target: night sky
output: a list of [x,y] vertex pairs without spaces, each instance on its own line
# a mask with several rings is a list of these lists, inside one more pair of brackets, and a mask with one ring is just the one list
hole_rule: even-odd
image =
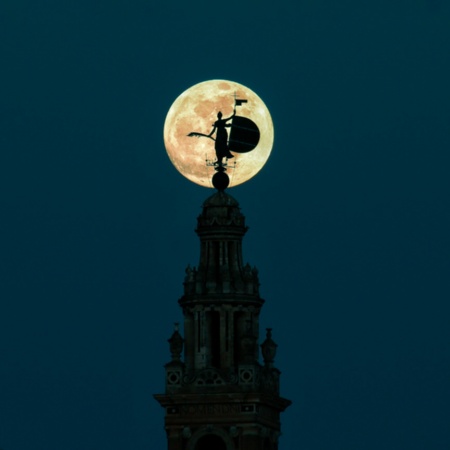
[[281,392],[294,403],[282,416],[281,450],[446,450],[450,449],[450,4],[443,0],[316,0],[238,1],[65,0],[1,0],[0,9],[0,446],[1,450],[165,449],[164,411],[151,396],[164,390],[164,364],[170,360],[167,339],[182,316],[179,306],[185,267],[199,263],[199,241],[194,231],[202,203],[214,191],[197,186],[179,175],[165,153],[162,136],[165,115],[177,96],[195,83],[216,78],[233,80],[248,86],[266,102],[275,124],[275,146],[268,163],[254,179],[229,191],[239,202],[250,228],[243,242],[245,262],[258,266],[264,304],[260,328],[271,327],[278,346],[276,365],[282,371]]

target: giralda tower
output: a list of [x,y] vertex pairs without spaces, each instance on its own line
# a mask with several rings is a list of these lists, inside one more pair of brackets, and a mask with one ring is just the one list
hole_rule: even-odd
[[[273,365],[277,346],[272,338],[271,328],[267,330],[260,344],[259,316],[264,301],[259,294],[259,283],[257,270],[244,263],[242,255],[242,239],[247,230],[244,217],[236,200],[224,191],[229,183],[226,168],[219,155],[214,167],[213,185],[218,190],[204,202],[202,211],[198,218],[196,232],[200,240],[200,258],[198,267],[187,267],[184,283],[184,294],[179,300],[184,318],[184,337],[177,325],[169,340],[171,359],[165,366],[165,393],[154,396],[165,410],[165,426],[168,442],[168,450],[277,450],[280,431],[280,413],[290,405],[290,401],[280,396],[279,387],[280,371]],[[233,135],[230,131],[230,142]]]

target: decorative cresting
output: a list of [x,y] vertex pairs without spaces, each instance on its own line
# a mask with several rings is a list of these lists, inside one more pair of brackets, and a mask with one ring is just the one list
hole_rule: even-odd
[[[280,372],[274,365],[276,345],[272,339],[269,328],[265,341],[259,346],[259,316],[264,301],[259,294],[259,283],[257,269],[243,263],[242,252],[242,239],[246,232],[245,218],[241,212],[237,201],[223,191],[218,191],[204,202],[202,211],[198,219],[196,232],[200,239],[200,259],[198,267],[187,266],[184,284],[184,294],[179,301],[184,317],[184,340],[179,332],[177,323],[169,341],[171,360],[166,366],[166,393],[154,396],[166,410],[165,426],[168,436],[169,450],[206,450],[210,448],[232,450],[276,450],[280,428],[279,415],[291,402],[279,396],[279,382]],[[260,363],[259,347],[262,349],[264,364]],[[184,359],[180,355],[184,349]]]

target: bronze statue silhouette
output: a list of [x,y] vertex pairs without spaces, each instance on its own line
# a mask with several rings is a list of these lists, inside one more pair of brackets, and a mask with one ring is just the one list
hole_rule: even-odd
[[216,133],[215,144],[215,149],[217,158],[220,163],[224,157],[228,159],[234,156],[230,153],[228,141],[228,133],[226,128],[232,126],[232,124],[227,122],[231,120],[235,117],[236,113],[236,109],[234,107],[233,114],[229,117],[222,120],[222,112],[219,111],[217,115],[218,120],[213,124],[213,128],[208,137],[212,137],[213,134]]
[[[191,137],[206,137],[215,141],[215,149],[217,160],[216,164],[223,166],[222,158],[233,158],[231,151],[238,153],[245,153],[254,149],[259,142],[260,134],[258,127],[254,122],[247,118],[236,115],[236,106],[240,106],[248,100],[235,98],[235,103],[233,113],[230,117],[223,119],[223,115],[221,111],[218,112],[217,119],[212,126],[214,126],[209,135],[197,132],[192,132],[187,135]],[[226,128],[230,128],[229,135]],[[215,139],[213,136],[215,132]]]

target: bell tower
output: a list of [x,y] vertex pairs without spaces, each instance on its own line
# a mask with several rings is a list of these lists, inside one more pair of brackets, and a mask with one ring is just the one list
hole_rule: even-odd
[[196,232],[200,239],[200,258],[198,267],[187,267],[184,283],[184,294],[179,300],[184,318],[184,337],[177,325],[169,340],[171,359],[165,366],[165,393],[154,395],[165,411],[165,425],[168,441],[168,450],[278,450],[278,440],[280,433],[280,414],[292,403],[279,395],[280,371],[273,365],[277,346],[273,340],[271,329],[267,329],[265,337],[260,338],[259,319],[264,300],[259,295],[258,271],[242,261],[242,240],[247,230],[245,219],[236,200],[224,191],[228,184],[224,167],[220,163],[212,180],[218,190],[204,202],[201,214],[198,218]]

